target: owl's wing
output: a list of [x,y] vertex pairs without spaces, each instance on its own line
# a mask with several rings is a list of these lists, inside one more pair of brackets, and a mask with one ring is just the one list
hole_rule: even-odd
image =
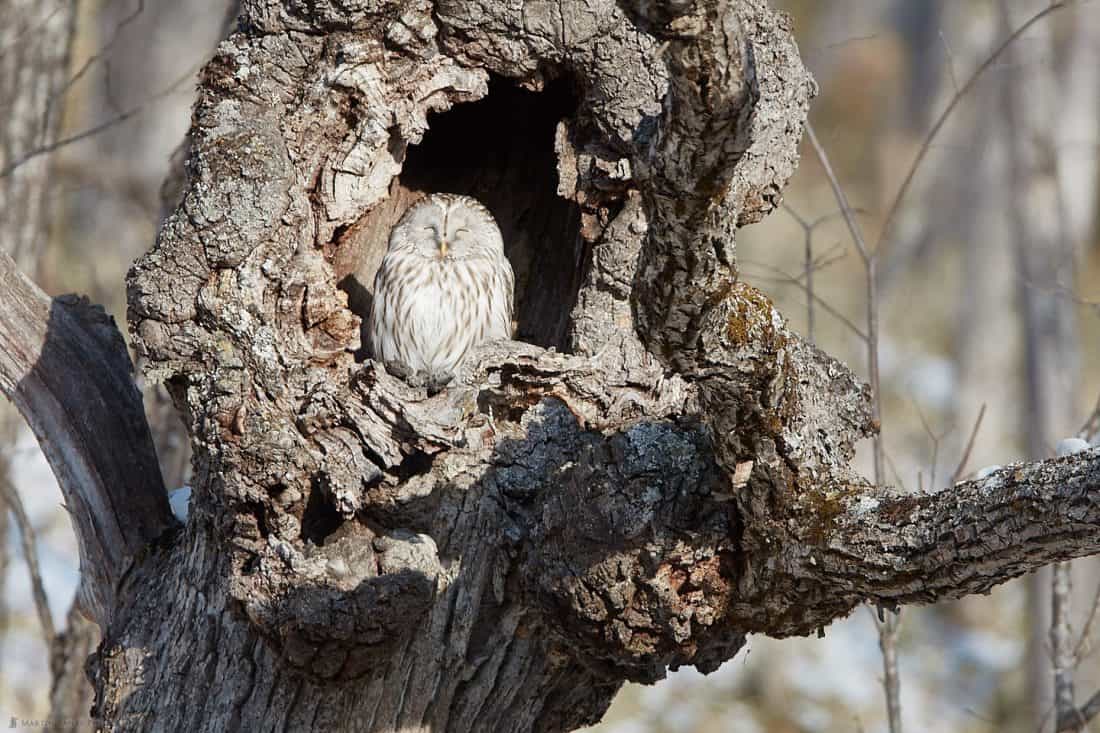
[[400,274],[402,266],[396,253],[390,251],[383,259],[375,275],[372,301],[368,321],[367,337],[369,354],[376,360],[397,359],[396,311],[398,307],[396,301],[400,293]]

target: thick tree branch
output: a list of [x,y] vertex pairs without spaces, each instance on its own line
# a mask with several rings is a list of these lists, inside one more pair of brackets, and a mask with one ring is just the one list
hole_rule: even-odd
[[957,484],[929,494],[904,494],[885,489],[863,489],[826,495],[820,542],[804,545],[799,572],[823,581],[823,592],[871,600],[887,605],[932,602],[986,592],[997,584],[1050,563],[1100,553],[1100,450],[1074,456],[1008,466],[982,479]]
[[[780,636],[811,633],[866,601],[888,606],[933,602],[978,593],[1051,562],[1100,553],[1100,449],[1077,456],[1009,466],[982,479],[958,484],[927,494],[912,494],[855,482],[814,487],[789,501],[782,525],[773,524],[759,554],[749,552],[739,568],[726,567],[711,577],[713,594],[726,582],[721,600],[704,591],[691,606],[727,608],[725,622],[741,631]],[[556,491],[546,500],[570,507],[595,484],[609,495],[624,497],[615,515],[638,518],[660,539],[667,523],[683,512],[697,518],[724,514],[724,503],[733,498],[715,483],[710,468],[697,474],[682,470],[668,502],[679,496],[676,508],[661,509],[662,498],[638,496],[628,475],[595,477],[583,460],[576,468],[555,474]],[[504,363],[515,364],[499,389],[502,401],[513,399],[517,389],[532,399],[532,392],[560,400],[582,427],[622,423],[622,413],[610,414],[596,406],[621,404],[618,387],[597,369],[568,365],[569,357],[542,357],[532,363],[513,353]],[[590,584],[590,593],[600,594],[599,572],[593,564],[594,550],[564,529],[577,519],[567,508],[562,517],[564,536],[536,543],[535,556],[546,556],[552,544],[561,554],[556,561],[575,570],[567,576]],[[673,388],[680,401],[665,402],[663,411],[650,401],[635,402],[635,432],[668,416],[690,414],[699,389],[688,384]],[[630,552],[614,534],[603,536],[602,553],[618,562]],[[714,460],[706,448],[692,452],[705,465]],[[712,553],[737,533],[715,537]],[[790,596],[777,592],[781,588],[800,588],[799,594]],[[735,494],[749,489],[748,483],[733,487]],[[540,520],[548,522],[549,506],[541,511]],[[640,384],[635,386],[635,398],[646,393]],[[668,460],[682,466],[685,454]],[[667,547],[655,556],[672,557]],[[649,615],[633,608],[635,619]],[[654,556],[653,544],[644,550]]]
[[124,343],[110,318],[99,308],[72,296],[50,299],[18,271],[10,257],[0,252],[0,292],[6,293],[0,313],[0,389],[18,408],[34,432],[62,488],[79,543],[82,575],[80,593],[86,612],[100,624],[108,620],[115,605],[117,585],[135,557],[173,523],[138,393],[133,383],[129,358]]

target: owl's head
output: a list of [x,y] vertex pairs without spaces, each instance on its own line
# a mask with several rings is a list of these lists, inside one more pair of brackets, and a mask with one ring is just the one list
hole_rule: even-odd
[[490,212],[473,197],[448,194],[432,194],[413,205],[406,211],[392,231],[389,243],[389,250],[401,249],[425,258],[433,258],[442,261],[482,257],[500,257],[503,252],[502,235]]

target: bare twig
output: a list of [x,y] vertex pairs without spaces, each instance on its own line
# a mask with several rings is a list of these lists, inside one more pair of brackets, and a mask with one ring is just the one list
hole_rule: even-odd
[[830,43],[825,45],[824,48],[831,50],[844,47],[856,43],[876,40],[880,38],[880,34],[867,34],[869,35],[854,36],[838,41]]
[[908,491],[904,481],[896,465],[888,452],[883,455],[899,487],[904,491]]
[[[137,6],[134,10],[115,25],[110,39],[98,50],[90,56],[72,76],[48,98],[43,119],[49,121],[53,105],[57,102],[78,82],[83,78],[86,74],[100,59],[104,58],[117,41],[123,29],[137,19],[145,11],[144,0],[138,0]],[[106,76],[107,88],[110,89],[110,69],[108,65]]]
[[948,485],[953,485],[959,481],[964,472],[972,451],[976,437],[980,429],[986,409],[986,404],[983,403],[971,432],[964,451]]
[[880,607],[877,615],[872,613],[879,636],[879,642],[883,660],[883,684],[887,705],[887,714],[890,733],[902,733],[903,728],[901,715],[900,694],[900,678],[897,645],[900,627],[900,609],[885,610]]
[[866,319],[866,336],[869,377],[872,395],[872,415],[876,428],[873,438],[873,466],[875,483],[881,485],[884,478],[883,446],[881,428],[881,394],[879,372],[878,337],[879,316],[878,312],[877,253],[869,250],[850,204],[837,178],[827,155],[816,136],[812,124],[807,121],[806,134],[823,168],[835,198],[865,267],[865,275],[867,294]]
[[799,288],[815,301],[820,307],[843,324],[865,343],[868,337],[857,325],[819,296],[809,293],[807,286],[802,282],[800,277],[794,276],[778,268],[762,263],[744,263],[751,264],[774,273],[774,275],[766,275],[756,274],[755,278],[761,280],[768,280],[779,283],[789,284]]
[[1091,441],[1100,436],[1100,398],[1099,396],[1097,402],[1092,412],[1078,433],[1078,436],[1086,440]]
[[[1071,586],[1070,565],[1062,561],[1053,567],[1051,603],[1051,623],[1049,635],[1051,645],[1054,687],[1054,702],[1058,724],[1058,730],[1066,730],[1062,726],[1062,721],[1080,718],[1074,702],[1073,670],[1076,665],[1073,656],[1069,615]],[[1072,727],[1068,729],[1078,731],[1084,726],[1081,720],[1077,727]]]
[[[816,256],[812,264],[812,270],[817,273],[845,259],[846,255],[841,244],[837,243],[829,250]],[[797,275],[792,275],[766,262],[741,257],[738,261],[739,265],[750,265],[780,273],[786,278],[790,278],[801,283],[805,278],[805,271]]]
[[940,39],[947,57],[947,66],[949,74],[955,93],[958,94],[960,89],[958,80],[954,64],[954,56],[950,45],[942,29],[940,29],[938,33]]
[[1065,284],[1059,280],[1052,285],[1045,285],[1036,283],[1023,273],[1017,273],[1016,276],[1025,287],[1045,295],[1052,295],[1077,305],[1093,309],[1100,313],[1100,301],[1083,297],[1077,294],[1074,286]]
[[812,233],[807,232],[804,241],[804,257],[805,263],[804,267],[805,285],[807,296],[808,337],[810,341],[815,341],[815,316],[814,307],[816,295],[814,289],[812,260],[813,262],[812,239]]
[[804,228],[804,267],[805,287],[807,298],[808,337],[810,341],[815,341],[815,315],[814,308],[816,295],[814,289],[813,276],[814,272],[813,263],[813,228]]
[[20,44],[46,27],[62,9],[60,3],[44,18],[34,25],[25,28],[17,32],[15,36],[7,45],[0,49],[0,57],[1,57]]
[[[789,203],[785,202],[782,205],[782,209],[792,216],[801,227],[815,230],[820,226],[835,218],[843,216],[843,212],[839,210],[835,211],[819,216],[811,221],[800,215]],[[860,207],[851,207],[851,213],[858,215],[865,216],[869,214],[868,210]]]
[[10,510],[20,534],[21,547],[28,570],[36,610],[47,646],[52,644],[56,634],[42,578],[35,542],[33,526],[18,493],[8,480],[6,474],[0,473],[0,497]]
[[844,215],[843,211],[835,212],[819,217],[811,222],[802,217],[790,204],[784,204],[783,208],[802,228],[804,236],[804,271],[805,285],[804,289],[807,294],[807,335],[810,340],[814,341],[815,327],[815,311],[814,307],[817,300],[814,289],[813,275],[818,266],[815,262],[813,254],[813,235],[818,226],[839,215]]
[[1079,731],[1100,713],[1100,692],[1097,692],[1080,708],[1074,710],[1068,715],[1064,719],[1060,717],[1057,721],[1055,733],[1066,733],[1072,731]]
[[145,111],[150,104],[166,97],[173,93],[184,83],[193,77],[202,64],[195,64],[169,86],[138,104],[109,119],[90,128],[64,138],[59,139],[32,149],[17,158],[0,170],[0,178],[6,177],[31,160],[69,145],[94,136],[131,118]]
[[[1056,729],[1056,733],[1061,733],[1065,731],[1079,731],[1100,712],[1100,690],[1092,695],[1085,705],[1063,716],[1060,712]],[[1100,604],[1100,585],[1098,585],[1093,597],[1088,616],[1084,624],[1079,638],[1072,652],[1072,661],[1075,666],[1080,665],[1083,658],[1091,653],[1091,639],[1093,627]]]
[[926,418],[915,399],[914,398],[913,403],[923,428],[932,443],[932,448],[929,485],[932,490],[936,489],[936,478],[938,459],[939,446],[942,439],[951,432],[951,427],[939,434],[933,432]]
[[1098,608],[1100,608],[1100,584],[1098,584],[1090,607],[1088,616],[1084,624],[1079,638],[1074,650],[1074,656],[1079,664],[1082,655],[1090,653],[1092,628],[1097,616]]
[[868,248],[863,237],[862,232],[854,216],[855,210],[850,204],[843,190],[828,158],[816,135],[812,123],[806,122],[806,134],[819,160],[822,165],[828,181],[840,208],[840,210],[861,256],[865,262],[871,259],[873,255]]
[[897,193],[884,219],[878,242],[879,247],[888,240],[894,221],[909,190],[916,173],[931,147],[933,141],[960,102],[969,92],[977,81],[1001,56],[1012,44],[1036,24],[1048,16],[1073,4],[1075,0],[1058,0],[1036,13],[1007,37],[979,66],[953,96],[926,136]]

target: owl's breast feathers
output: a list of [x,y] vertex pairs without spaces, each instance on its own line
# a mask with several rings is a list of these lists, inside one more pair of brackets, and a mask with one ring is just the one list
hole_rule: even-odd
[[432,373],[453,373],[471,349],[483,341],[510,338],[514,305],[514,276],[510,264],[503,253],[459,258],[426,258],[411,250],[398,248],[387,253],[376,276],[374,301],[370,317],[369,341],[374,358],[386,361],[399,361],[414,370]]

